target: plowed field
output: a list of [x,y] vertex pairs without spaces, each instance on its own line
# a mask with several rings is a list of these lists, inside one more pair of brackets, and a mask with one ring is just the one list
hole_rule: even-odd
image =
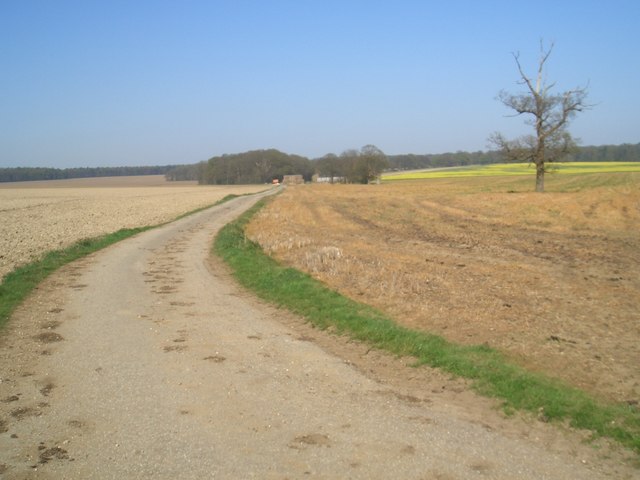
[[135,177],[114,177],[0,184],[0,279],[16,267],[33,260],[48,251],[66,247],[79,240],[113,232],[122,229],[156,224],[168,221],[188,211],[212,204],[229,194],[242,194],[264,190],[265,186],[199,186],[192,182],[166,182],[163,176],[139,176]]

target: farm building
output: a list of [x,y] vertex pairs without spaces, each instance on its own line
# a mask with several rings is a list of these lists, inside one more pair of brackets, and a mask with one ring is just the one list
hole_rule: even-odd
[[302,175],[284,175],[282,184],[287,185],[295,185],[304,184],[304,180]]
[[337,176],[332,177],[322,176],[315,174],[312,178],[312,182],[317,183],[345,183],[345,177]]

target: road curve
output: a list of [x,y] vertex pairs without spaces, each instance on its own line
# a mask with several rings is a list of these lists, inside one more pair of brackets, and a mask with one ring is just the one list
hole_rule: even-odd
[[200,479],[371,478],[434,479],[567,479],[604,478],[573,456],[553,454],[530,439],[517,438],[437,409],[423,399],[401,394],[389,385],[381,384],[278,321],[278,312],[245,295],[207,261],[212,238],[218,229],[253,204],[257,197],[243,197],[126,240],[60,270],[21,308],[1,342],[0,393],[0,472],[8,479]]

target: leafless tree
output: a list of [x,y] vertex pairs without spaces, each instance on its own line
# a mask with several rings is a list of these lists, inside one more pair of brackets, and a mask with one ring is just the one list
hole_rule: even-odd
[[545,65],[553,49],[553,43],[546,51],[541,40],[537,74],[534,80],[526,75],[522,67],[518,53],[513,54],[521,79],[518,83],[526,87],[525,92],[513,94],[502,90],[497,97],[504,105],[516,112],[514,116],[526,115],[526,124],[534,127],[535,135],[526,135],[513,140],[508,140],[500,133],[494,133],[489,139],[503,154],[507,160],[534,163],[536,168],[536,192],[544,192],[544,175],[548,168],[549,163],[561,160],[575,147],[575,143],[567,129],[569,122],[578,113],[590,107],[586,104],[587,88],[581,87],[558,94],[551,93],[555,83],[547,83],[545,76]]
[[266,182],[268,183],[273,179],[269,177],[272,167],[272,161],[268,158],[262,158],[255,162],[255,166],[257,170],[259,177],[259,181],[262,183]]

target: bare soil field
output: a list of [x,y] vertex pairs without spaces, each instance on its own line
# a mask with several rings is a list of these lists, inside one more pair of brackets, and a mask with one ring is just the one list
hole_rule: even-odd
[[135,176],[10,183],[0,183],[0,279],[16,267],[34,260],[48,251],[66,247],[79,240],[113,232],[122,229],[163,223],[189,211],[212,204],[229,194],[240,194],[257,192],[266,189],[263,185],[241,186],[199,186],[194,182],[166,182],[163,176]]
[[417,182],[362,186],[318,185],[289,188],[257,215],[247,229],[248,236],[280,261],[310,273],[346,296],[376,306],[409,328],[425,330],[464,344],[486,344],[503,352],[519,364],[554,376],[605,399],[637,405],[640,398],[640,174],[600,174],[549,177],[545,194],[531,193],[531,178],[440,179]]

